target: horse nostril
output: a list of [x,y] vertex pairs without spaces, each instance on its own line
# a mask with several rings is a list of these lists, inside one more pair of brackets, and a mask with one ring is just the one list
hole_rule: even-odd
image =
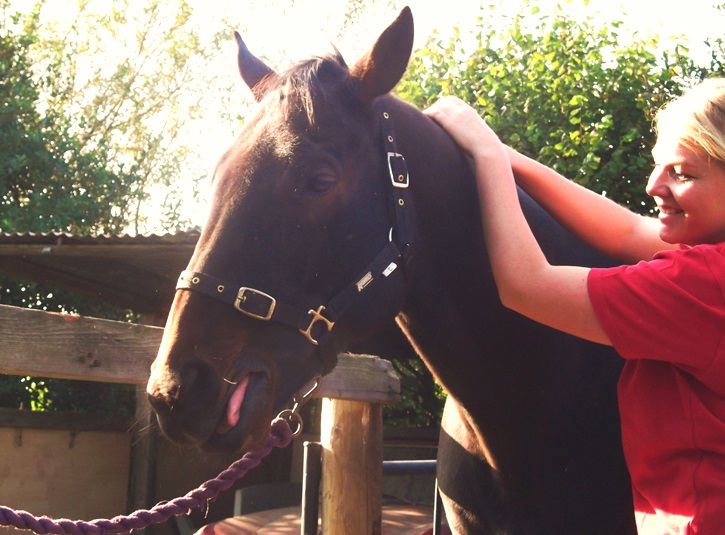
[[163,398],[170,402],[177,400],[181,391],[181,387],[179,384],[171,385],[163,396]]
[[170,402],[181,403],[198,402],[199,398],[202,398],[218,389],[219,383],[217,375],[212,367],[207,362],[200,360],[186,363],[181,373],[175,373],[165,381],[164,388],[159,390],[159,396],[166,399]]
[[159,409],[164,406],[168,406],[170,408],[178,398],[181,390],[180,385],[176,384],[170,385],[157,385],[147,390],[147,397],[153,408]]
[[179,421],[198,420],[218,403],[221,382],[215,370],[210,364],[203,360],[195,358],[179,364],[177,369],[166,368],[162,370],[156,370],[150,380],[147,390],[147,397],[152,408],[159,414]]

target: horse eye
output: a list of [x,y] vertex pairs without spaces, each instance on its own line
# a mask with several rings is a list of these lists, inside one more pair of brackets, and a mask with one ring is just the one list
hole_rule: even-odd
[[311,177],[307,185],[309,192],[317,194],[323,194],[332,190],[337,183],[337,177],[329,171],[318,173]]

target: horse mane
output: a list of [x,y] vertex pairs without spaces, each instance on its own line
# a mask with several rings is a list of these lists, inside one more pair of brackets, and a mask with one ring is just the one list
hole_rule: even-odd
[[349,69],[338,49],[333,46],[334,52],[298,62],[283,72],[267,77],[260,82],[260,88],[263,94],[276,93],[275,105],[279,105],[284,117],[289,117],[294,113],[302,111],[306,114],[309,124],[315,124],[315,103],[325,102],[331,92],[342,84],[346,89],[357,91],[353,78],[349,76]]

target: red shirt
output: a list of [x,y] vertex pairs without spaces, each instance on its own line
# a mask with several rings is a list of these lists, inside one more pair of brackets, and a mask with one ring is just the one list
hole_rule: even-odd
[[640,534],[725,534],[725,243],[658,253],[652,261],[616,268],[591,270],[588,282],[589,293],[597,317],[619,354],[627,359],[618,387],[624,453],[632,479],[636,520]]

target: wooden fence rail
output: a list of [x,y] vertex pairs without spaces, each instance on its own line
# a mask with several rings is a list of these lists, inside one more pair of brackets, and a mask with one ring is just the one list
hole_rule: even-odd
[[[382,497],[382,415],[379,405],[398,402],[400,394],[400,382],[390,363],[377,357],[341,354],[336,368],[323,379],[314,397],[323,398],[322,422],[323,466],[322,499],[323,534],[363,535],[380,532]],[[0,373],[145,385],[163,333],[163,328],[32,310],[0,305]]]

